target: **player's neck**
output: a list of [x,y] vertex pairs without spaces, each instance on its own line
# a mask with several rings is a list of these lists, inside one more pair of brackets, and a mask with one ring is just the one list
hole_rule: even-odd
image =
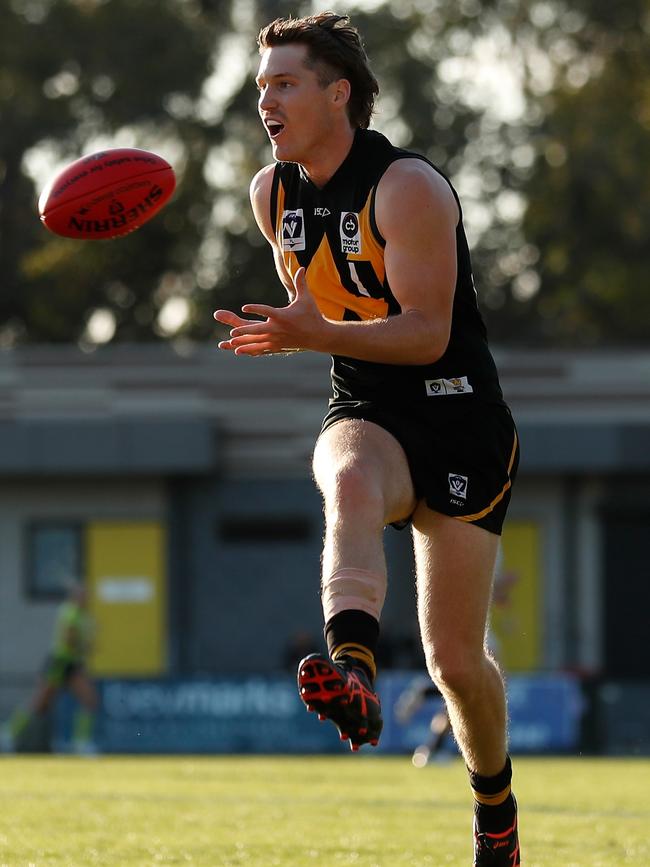
[[335,135],[329,138],[313,155],[301,163],[303,169],[313,184],[319,188],[324,187],[333,176],[349,154],[354,141],[356,129],[346,125]]

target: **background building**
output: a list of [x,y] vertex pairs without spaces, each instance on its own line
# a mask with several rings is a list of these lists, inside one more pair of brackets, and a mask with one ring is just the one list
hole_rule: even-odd
[[[320,501],[310,476],[310,455],[328,396],[328,358],[308,353],[281,358],[245,359],[206,346],[178,351],[167,345],[112,346],[87,354],[70,347],[30,347],[0,355],[0,716],[26,697],[49,646],[55,610],[69,579],[87,581],[99,632],[92,668],[100,676],[133,677],[268,673],[288,670],[294,643],[308,633],[320,647],[319,561],[322,526]],[[646,542],[650,526],[650,354],[497,352],[503,386],[519,426],[522,448],[520,472],[503,541],[503,592],[496,595],[493,619],[501,660],[509,671],[574,671],[600,682],[650,681],[650,654],[645,643],[650,587]],[[385,531],[391,574],[383,627],[385,664],[406,669],[419,666],[409,531]]]

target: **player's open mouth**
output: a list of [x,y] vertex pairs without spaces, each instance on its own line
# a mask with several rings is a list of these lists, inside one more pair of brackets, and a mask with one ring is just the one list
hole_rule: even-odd
[[284,128],[284,124],[277,121],[269,120],[265,123],[269,136],[273,139],[277,138]]

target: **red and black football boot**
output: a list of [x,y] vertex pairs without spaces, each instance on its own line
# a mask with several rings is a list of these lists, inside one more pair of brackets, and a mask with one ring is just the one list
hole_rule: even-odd
[[356,752],[362,744],[369,743],[373,746],[377,745],[383,724],[379,699],[372,687],[369,677],[362,668],[355,666],[347,659],[334,662],[320,654],[315,653],[303,658],[298,667],[297,681],[300,697],[310,712],[316,712],[320,720],[331,720],[336,726],[342,741],[349,741],[351,750]]
[[516,805],[515,800],[515,814],[513,824],[507,829],[500,833],[486,832],[480,830],[475,815],[474,822],[474,867],[517,867],[521,864]]

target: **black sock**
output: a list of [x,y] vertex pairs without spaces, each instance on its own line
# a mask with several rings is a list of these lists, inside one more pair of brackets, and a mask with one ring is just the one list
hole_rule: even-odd
[[515,803],[511,790],[512,769],[510,759],[507,755],[505,766],[499,774],[491,777],[482,776],[475,772],[469,771],[470,782],[474,795],[475,801],[474,808],[480,830],[489,833],[501,833],[513,824],[516,810]]
[[335,615],[325,624],[325,636],[330,657],[335,660],[347,657],[353,660],[355,665],[361,667],[373,681],[376,674],[375,657],[379,634],[379,623],[375,618],[365,612],[358,610],[346,610]]

